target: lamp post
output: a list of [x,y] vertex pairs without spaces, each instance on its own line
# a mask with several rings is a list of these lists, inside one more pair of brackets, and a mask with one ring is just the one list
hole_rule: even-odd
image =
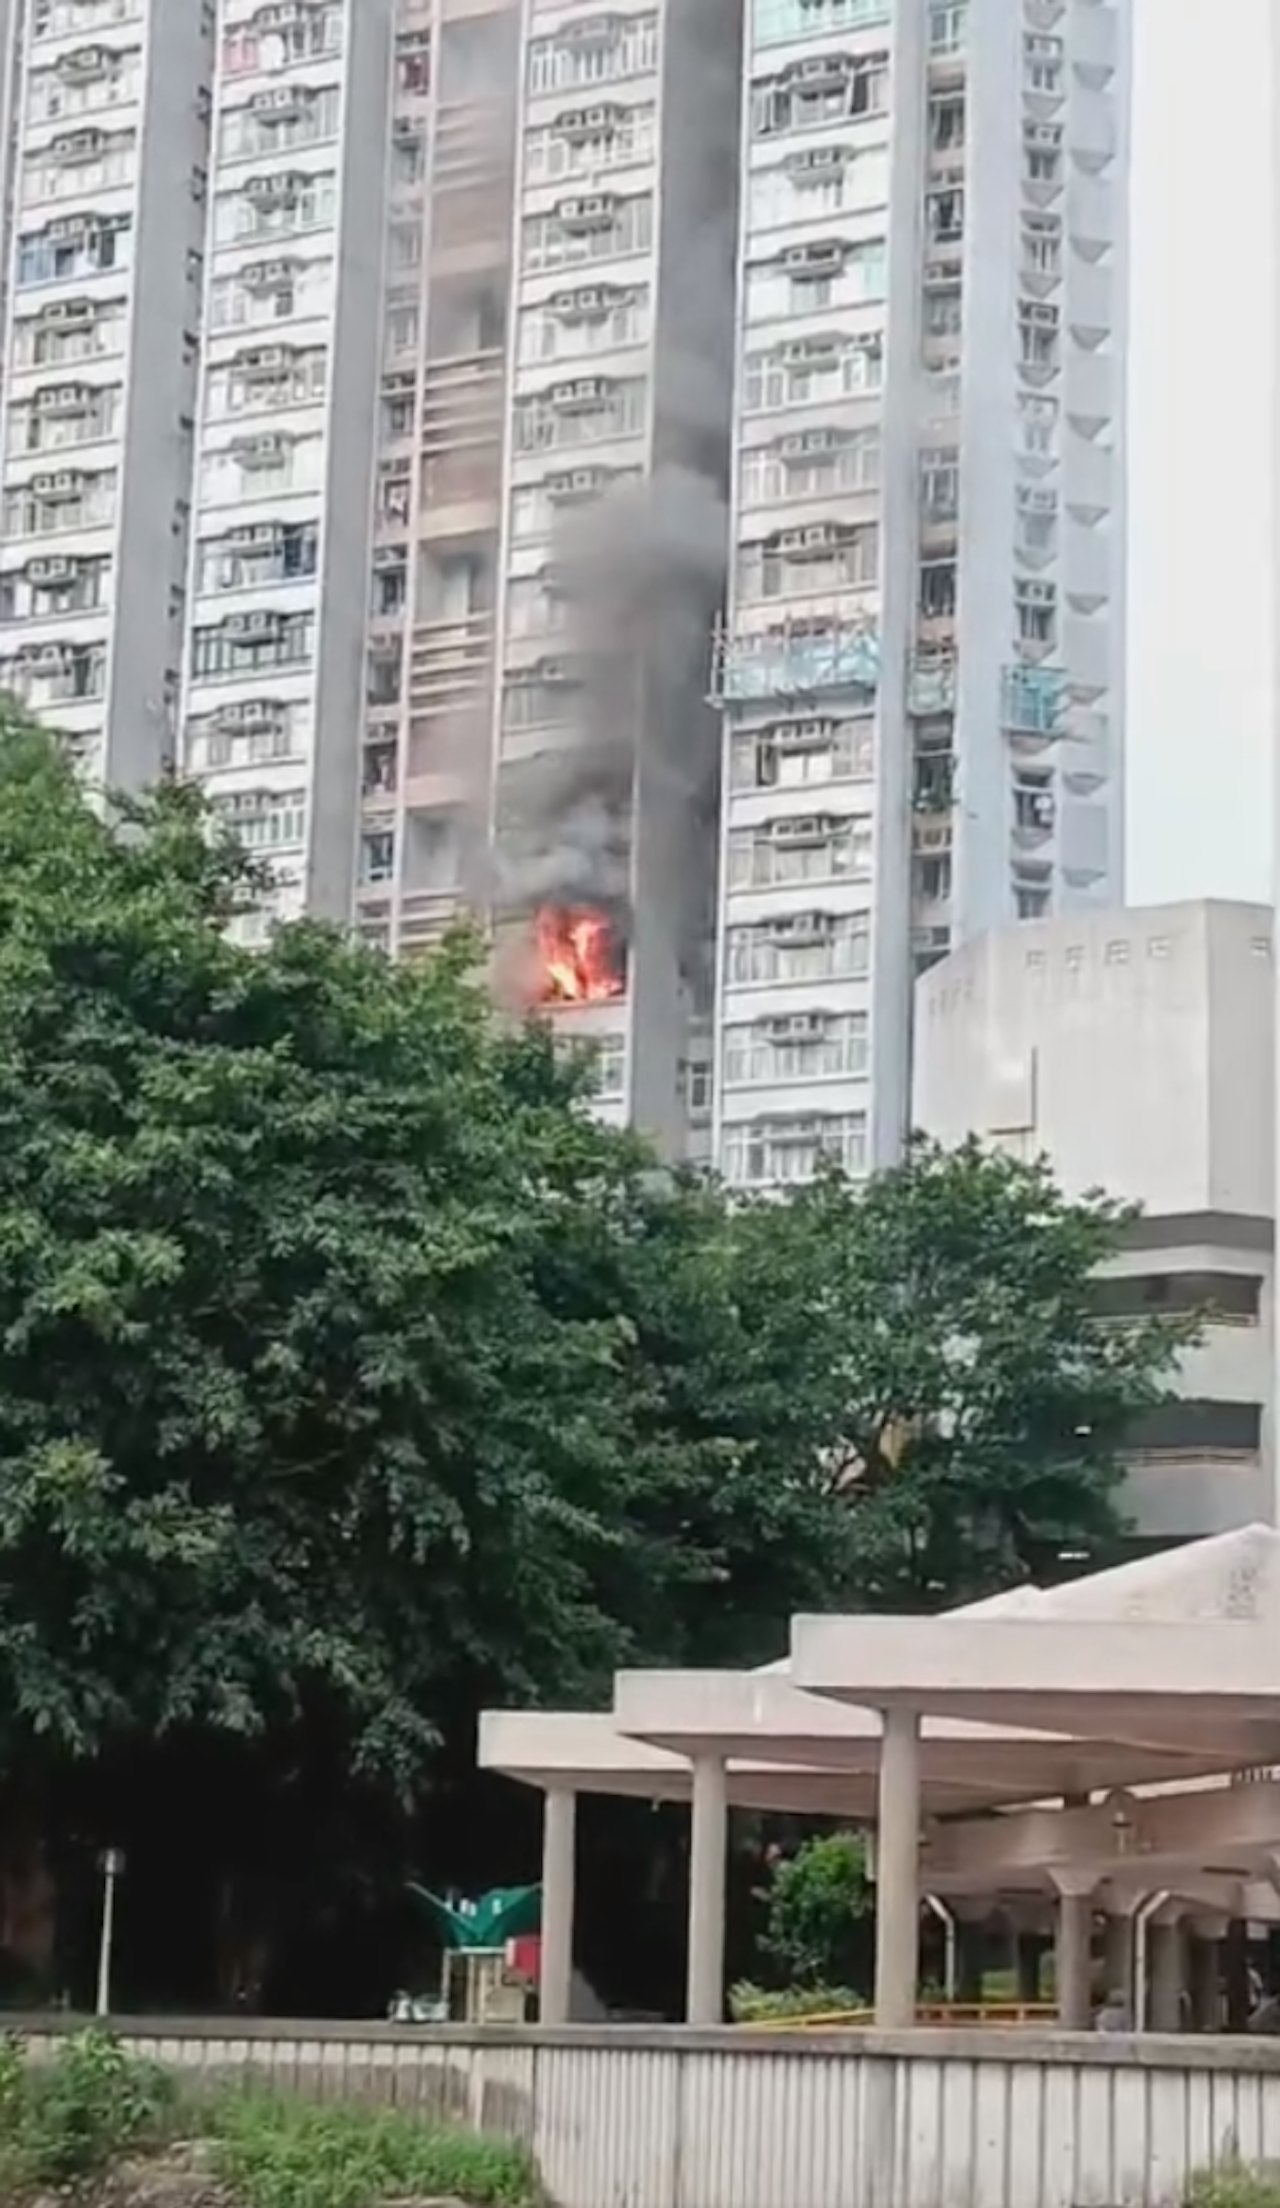
[[99,2018],[107,2018],[111,2012],[111,1973],[114,1938],[116,1885],[125,1868],[125,1857],[121,1850],[109,1847],[98,1857],[103,1876],[103,1890],[97,1986],[96,2013]]

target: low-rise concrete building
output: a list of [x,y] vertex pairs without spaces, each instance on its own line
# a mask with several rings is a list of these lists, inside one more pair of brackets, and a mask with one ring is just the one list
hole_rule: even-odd
[[1272,916],[1268,907],[1222,902],[1198,902],[1035,922],[973,942],[930,969],[918,984],[913,1101],[915,1125],[948,1145],[972,1133],[1021,1157],[1049,1156],[1060,1183],[1072,1194],[1096,1188],[1143,1208],[1099,1290],[1104,1311],[1201,1308],[1209,1314],[1201,1343],[1183,1358],[1177,1399],[1135,1435],[1128,1502],[1141,1537],[1153,1543],[1205,1535],[1273,1516],[1272,1422],[1274,1185]]

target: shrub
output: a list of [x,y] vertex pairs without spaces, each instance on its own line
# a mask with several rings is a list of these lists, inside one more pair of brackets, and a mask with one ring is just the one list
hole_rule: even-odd
[[1280,2208],[1280,2163],[1252,2165],[1230,2164],[1215,2170],[1202,2172],[1193,2177],[1187,2194],[1188,2208]]
[[866,1847],[861,1835],[845,1831],[811,1839],[773,1871],[768,1900],[768,1927],[762,1946],[796,1985],[826,1986],[847,1982],[859,1967],[872,1898],[866,1872]]
[[449,2196],[480,2208],[535,2208],[541,2197],[533,2164],[517,2146],[443,2125],[422,2122],[402,2113],[338,2106],[317,2107],[267,2095],[223,2101],[211,2114],[217,2174],[247,2208],[374,2208],[392,2198]]
[[17,2041],[7,2040],[0,2051],[0,2152],[6,2197],[27,2187],[67,2187],[100,2174],[123,2153],[160,2144],[172,2121],[177,2101],[173,2083],[162,2070],[129,2056],[110,2034],[91,2029],[62,2041],[50,2061],[31,2064]]
[[730,2014],[737,2023],[762,2023],[774,2020],[781,2022],[859,2009],[865,2007],[864,1998],[847,1987],[815,1986],[769,1990],[745,1981],[732,1986],[729,1995]]

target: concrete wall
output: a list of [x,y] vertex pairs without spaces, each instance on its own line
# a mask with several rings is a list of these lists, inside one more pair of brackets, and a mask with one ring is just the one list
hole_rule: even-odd
[[249,2077],[331,2098],[359,2096],[469,2121],[529,2143],[557,2208],[953,2208],[1176,2208],[1190,2172],[1218,2162],[1280,2158],[1280,2046],[1264,2041],[1075,2038],[1017,2032],[922,2031],[906,2035],[597,2030],[492,2033],[343,2026],[182,2026],[171,2022],[128,2026],[133,2049],[214,2082]]
[[[1159,1448],[1139,1450],[1126,1504],[1145,1538],[1187,1538],[1220,1532],[1272,1512],[1271,1379],[1273,1324],[1273,960],[1270,910],[1242,903],[1199,902],[1029,923],[976,941],[934,967],[918,985],[914,1123],[949,1146],[973,1133],[1023,1159],[1047,1155],[1061,1184],[1074,1195],[1099,1187],[1145,1212],[1108,1272],[1207,1304],[1213,1297],[1189,1282],[1234,1278],[1255,1288],[1253,1309],[1207,1326],[1201,1345],[1186,1357],[1174,1388],[1189,1405],[1209,1406],[1222,1427],[1215,1447],[1203,1437],[1203,1411],[1187,1411],[1185,1433],[1164,1431]],[[1230,1406],[1257,1408],[1257,1439],[1245,1443],[1231,1424]]]

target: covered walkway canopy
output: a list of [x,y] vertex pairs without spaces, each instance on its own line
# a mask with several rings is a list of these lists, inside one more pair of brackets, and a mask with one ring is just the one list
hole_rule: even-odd
[[1280,1851],[1280,1685],[1280,1532],[1258,1525],[1047,1591],[1027,1589],[933,1618],[872,1616],[797,1617],[787,1661],[759,1672],[621,1672],[609,1713],[490,1712],[481,1720],[480,1763],[540,1788],[546,1796],[542,2016],[549,2023],[567,2016],[572,1940],[574,1805],[583,1791],[692,1803],[688,2012],[691,2023],[718,2021],[722,2013],[727,1812],[730,1806],[836,1815],[876,1829],[878,2022],[894,2027],[914,2021],[921,1897],[1039,1895],[1056,1911],[1059,2007],[1069,2026],[1089,2021],[1089,1940],[1099,1900],[1121,1918],[1154,1896],[1165,1915],[1272,1917],[1280,1913],[1273,1876]]

